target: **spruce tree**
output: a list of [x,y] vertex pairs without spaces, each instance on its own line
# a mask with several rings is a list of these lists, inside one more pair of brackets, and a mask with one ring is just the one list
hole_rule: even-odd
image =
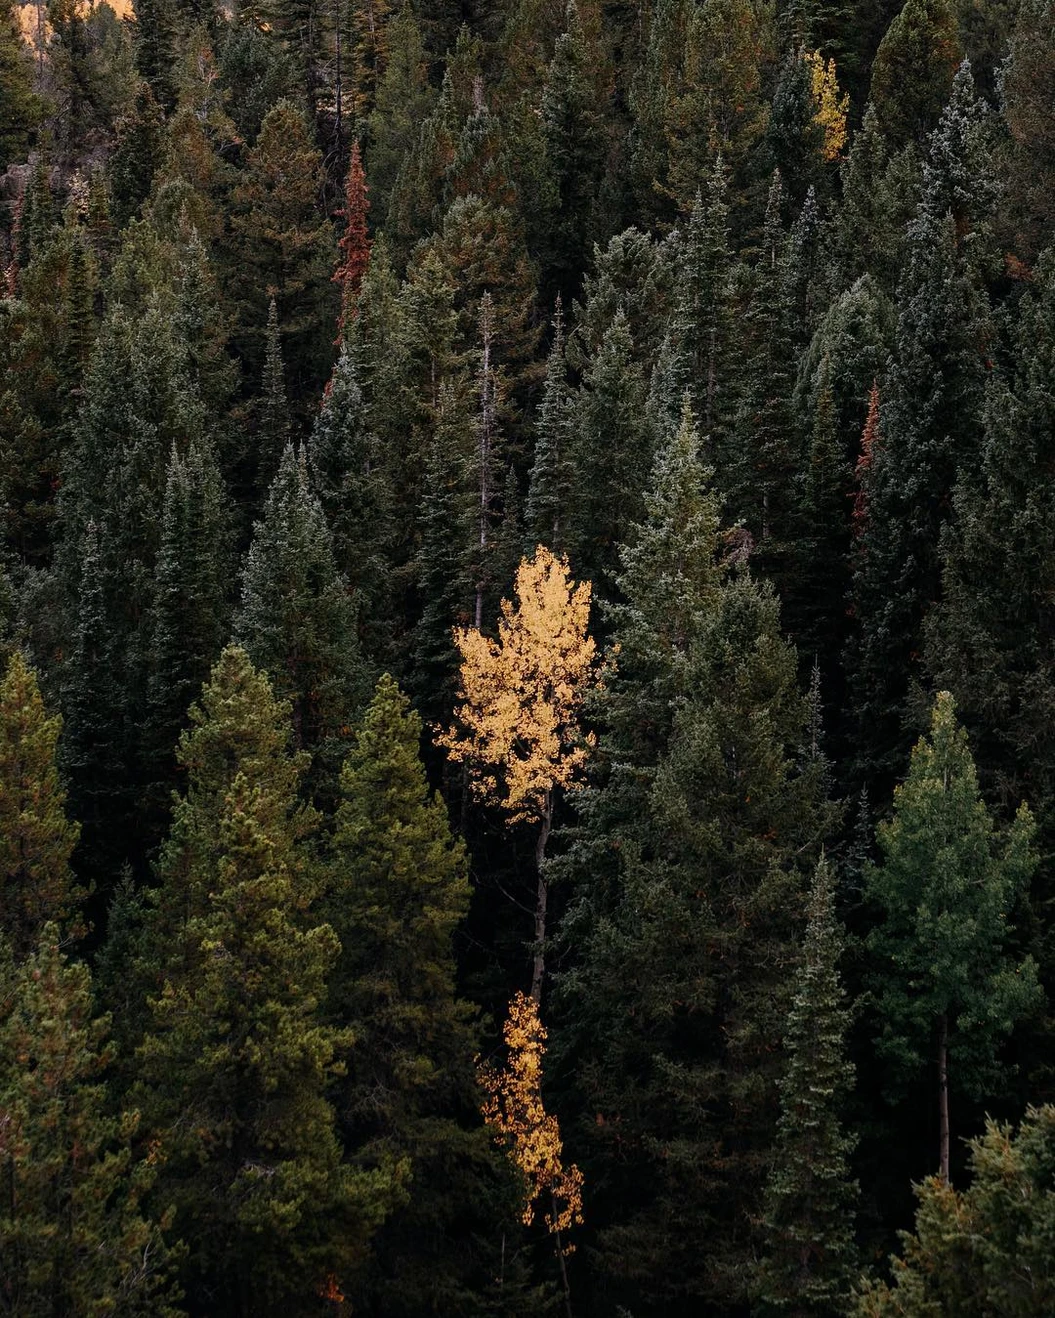
[[361,639],[367,653],[373,657],[383,654],[392,637],[391,563],[393,544],[392,476],[397,464],[384,451],[372,429],[362,389],[356,353],[346,344],[341,351],[305,451],[312,482],[332,533],[335,563],[356,596]]
[[194,1309],[219,1308],[244,1315],[307,1312],[315,1297],[345,1282],[395,1193],[393,1169],[358,1170],[342,1160],[327,1091],[350,1033],[324,1023],[321,1006],[340,945],[331,927],[310,915],[313,886],[301,841],[314,818],[298,802],[298,782],[305,758],[289,753],[289,706],[275,700],[268,683],[238,647],[228,647],[218,661],[181,743],[180,759],[188,774],[188,790],[177,804],[170,839],[164,848],[152,956],[158,991],[151,997],[149,1026],[138,1051],[137,1096],[148,1131],[164,1153],[157,1191],[159,1201],[175,1204],[177,1228],[191,1247],[182,1274]]
[[328,361],[336,314],[336,292],[330,294],[335,244],[329,224],[318,208],[323,186],[321,158],[301,113],[288,101],[280,101],[268,111],[254,146],[248,151],[242,182],[233,191],[228,276],[232,296],[240,308],[240,343],[251,365],[258,369],[264,357],[263,309],[272,295],[278,306],[291,397],[296,401],[318,382]]
[[61,950],[59,927],[48,923],[40,932],[40,945],[16,968],[6,947],[0,953],[0,1104],[5,1117],[0,1157],[6,1191],[0,1209],[0,1248],[4,1261],[0,1300],[4,1312],[26,1318],[44,1318],[56,1314],[128,1314],[132,1318],[181,1318],[169,1265],[178,1254],[166,1245],[168,1216],[152,1219],[143,1202],[157,1176],[156,1160],[138,1158],[133,1149],[139,1117],[133,1110],[114,1113],[106,1089],[106,1074],[114,1057],[106,1017],[93,1019],[89,969],[68,960]]
[[256,439],[255,481],[253,487],[258,495],[266,491],[275,477],[284,451],[290,439],[290,416],[285,384],[279,320],[275,297],[270,297],[265,337],[265,351],[259,422]]
[[562,303],[558,298],[553,323],[554,335],[548,358],[542,396],[536,416],[534,454],[525,509],[525,534],[530,546],[544,544],[556,551],[563,549],[570,496],[569,452],[571,443],[572,401],[567,375]]
[[162,814],[167,813],[169,791],[174,784],[176,747],[190,707],[218,657],[229,631],[231,614],[231,531],[222,480],[210,445],[192,443],[184,459],[174,450],[170,459],[163,509],[161,539],[156,564],[156,590],[150,621],[144,765],[147,780],[155,789],[154,805]]
[[66,817],[64,792],[57,769],[56,750],[62,726],[61,717],[47,715],[34,672],[17,649],[10,657],[0,689],[0,928],[15,957],[22,959],[36,949],[45,923],[66,927],[78,894],[71,881],[70,858],[79,836],[79,827]]
[[845,941],[835,911],[834,873],[828,859],[822,855],[811,888],[805,941],[784,1037],[787,1066],[780,1083],[781,1110],[773,1161],[767,1178],[765,1227],[767,1246],[758,1281],[758,1295],[763,1313],[819,1315],[846,1313],[851,1284],[856,1280],[853,1218],[858,1189],[850,1174],[849,1160],[855,1140],[844,1129],[840,1111],[853,1081],[853,1066],[846,1058],[846,1038],[849,1016],[838,968]]
[[243,577],[241,602],[234,631],[255,664],[270,675],[279,698],[291,701],[295,746],[321,753],[316,770],[324,776],[337,768],[331,761],[340,739],[346,735],[362,696],[362,662],[356,638],[354,605],[334,560],[332,539],[320,502],[311,489],[306,458],[287,445],[268,495],[261,520],[256,523]]
[[[557,867],[575,886],[561,941],[575,959],[557,991],[565,1024],[564,1067],[573,1068],[587,1191],[586,1216],[598,1230],[599,1265],[607,1295],[636,1312],[691,1313],[702,1304],[744,1304],[749,1261],[761,1243],[750,1223],[759,1220],[767,1154],[778,1117],[777,1063],[805,885],[801,858],[818,846],[832,814],[819,803],[816,767],[798,773],[793,759],[805,732],[807,709],[796,687],[794,650],[780,637],[776,599],[745,572],[721,561],[716,502],[705,492],[690,419],[658,462],[646,521],[619,582],[628,604],[614,615],[615,659],[624,672],[605,684],[596,713],[611,730],[599,746],[606,777],[585,795],[581,824],[568,859]],[[694,1246],[704,1236],[712,1243],[704,1256]]]
[[919,675],[924,618],[940,591],[939,543],[958,476],[976,465],[980,439],[983,392],[993,332],[989,307],[977,264],[986,247],[991,175],[985,132],[987,117],[974,92],[966,66],[958,73],[953,97],[930,141],[921,200],[909,232],[909,261],[900,284],[893,364],[881,391],[880,444],[873,454],[869,480],[869,511],[855,565],[852,601],[856,626],[847,648],[856,736],[855,757],[858,774],[874,777],[879,793],[886,794],[904,763],[911,737],[909,691]]
[[618,310],[585,374],[582,387],[574,404],[572,463],[575,501],[569,527],[569,539],[575,548],[578,568],[589,577],[611,571],[617,562],[617,548],[640,515],[643,479],[651,466],[654,440],[645,405],[646,392],[626,317]]
[[1017,1022],[1037,1008],[1042,997],[1032,959],[1019,960],[1008,945],[1013,933],[1008,918],[1036,867],[1033,819],[1023,803],[1006,835],[999,837],[979,792],[977,775],[964,730],[957,721],[952,695],[940,691],[933,709],[930,738],[921,738],[914,749],[907,779],[895,792],[893,818],[876,830],[882,861],[866,872],[867,892],[882,917],[868,938],[877,1027],[876,1048],[888,1064],[888,1093],[895,1096],[907,1078],[927,1070],[932,1056],[937,1059],[938,1163],[943,1180],[949,1180],[951,1140],[950,1095],[987,1096],[1000,1073],[996,1048]]
[[939,683],[951,690],[971,737],[985,794],[1008,816],[1025,797],[1039,820],[1041,853],[1048,853],[1055,823],[1055,748],[1047,735],[1055,693],[1055,655],[1044,619],[1044,583],[1055,568],[1055,539],[1047,509],[1053,490],[1047,439],[1055,412],[1055,261],[1049,253],[1039,262],[1035,285],[1019,303],[1008,372],[993,373],[986,390],[981,458],[976,471],[964,471],[955,491],[953,516],[941,543],[943,596],[930,618],[926,632],[928,669]]
[[438,1302],[461,1309],[468,1281],[480,1282],[477,1235],[494,1233],[476,1197],[494,1195],[494,1173],[488,1173],[487,1137],[475,1120],[473,1061],[477,1046],[468,1005],[457,997],[453,938],[468,909],[469,889],[465,847],[451,835],[443,800],[429,792],[419,754],[422,722],[389,676],[380,679],[341,775],[324,910],[341,942],[341,953],[329,980],[328,1008],[335,1020],[355,1022],[354,1066],[336,1089],[337,1112],[348,1145],[365,1166],[394,1155],[408,1160],[414,1192],[381,1231],[361,1289],[367,1312],[412,1315]]
[[120,229],[136,216],[149,195],[155,171],[161,166],[164,154],[164,114],[147,82],[143,82],[138,89],[133,104],[118,126],[118,135],[108,167],[110,187],[110,211],[114,224]]

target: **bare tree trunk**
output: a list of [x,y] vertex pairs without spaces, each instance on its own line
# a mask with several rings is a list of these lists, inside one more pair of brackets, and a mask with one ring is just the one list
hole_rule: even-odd
[[531,996],[536,1004],[540,1004],[542,984],[545,972],[545,945],[548,891],[544,871],[545,851],[552,824],[553,794],[551,788],[545,795],[542,821],[536,844],[537,897],[535,916],[535,944]]
[[940,1177],[948,1185],[950,1169],[950,1138],[948,1088],[948,1018],[943,1014],[939,1022],[938,1055],[939,1090],[940,1156]]

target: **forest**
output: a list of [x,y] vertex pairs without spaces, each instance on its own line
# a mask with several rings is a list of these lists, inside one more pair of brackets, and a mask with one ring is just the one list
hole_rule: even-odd
[[1049,1318],[1055,1311],[1055,0],[0,0],[0,1314],[20,1318]]

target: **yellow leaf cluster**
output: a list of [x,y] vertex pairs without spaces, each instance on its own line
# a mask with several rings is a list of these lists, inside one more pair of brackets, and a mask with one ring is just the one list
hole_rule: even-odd
[[483,1068],[481,1079],[487,1096],[481,1108],[486,1122],[494,1129],[497,1142],[505,1144],[528,1184],[523,1217],[524,1225],[531,1225],[539,1198],[549,1191],[553,1211],[543,1213],[547,1230],[555,1235],[582,1223],[582,1174],[576,1165],[562,1166],[562,1142],[557,1119],[544,1110],[541,1095],[542,1066],[547,1033],[540,1020],[536,1001],[519,991],[512,1000],[503,1033],[508,1052],[506,1069]]
[[516,606],[504,599],[497,642],[474,628],[455,628],[454,638],[461,655],[460,706],[455,710],[456,724],[437,738],[454,759],[471,765],[474,791],[482,798],[508,810],[515,822],[541,820],[553,788],[575,786],[594,739],[582,735],[577,720],[583,696],[591,682],[595,643],[587,634],[591,589],[588,582],[572,587],[568,561],[539,545],[533,560],[522,560],[515,580]]
[[839,157],[847,142],[847,117],[849,106],[849,97],[847,93],[841,93],[837,82],[835,60],[830,58],[826,64],[820,51],[812,51],[805,56],[810,75],[811,93],[816,109],[813,120],[823,131],[822,159],[830,163]]

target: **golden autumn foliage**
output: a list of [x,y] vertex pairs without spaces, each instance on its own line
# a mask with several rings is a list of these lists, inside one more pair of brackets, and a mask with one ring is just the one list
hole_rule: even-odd
[[806,54],[806,61],[809,67],[812,97],[816,106],[813,122],[823,130],[823,159],[827,162],[835,161],[840,155],[847,142],[847,117],[849,106],[849,94],[841,92],[837,82],[835,60],[830,58],[826,63],[819,50]]
[[[543,1215],[547,1230],[555,1236],[582,1222],[582,1173],[576,1165],[562,1166],[563,1147],[557,1118],[545,1112],[541,1096],[542,1065],[547,1033],[539,1018],[536,1000],[518,991],[511,1001],[503,1035],[509,1053],[506,1069],[482,1068],[481,1080],[487,1096],[481,1108],[485,1119],[525,1177],[527,1189],[523,1218],[525,1225],[532,1224],[539,1199],[548,1192],[552,1208]],[[570,1253],[572,1247],[564,1246],[563,1253]]]
[[462,657],[460,703],[456,711],[456,724],[437,738],[455,760],[470,764],[476,795],[509,811],[512,821],[538,821],[545,816],[553,788],[575,786],[594,739],[581,735],[577,717],[584,694],[590,683],[596,643],[586,634],[592,587],[586,582],[571,586],[568,561],[539,545],[533,560],[523,560],[515,578],[516,606],[504,599],[497,642],[474,628],[455,628],[455,640]]

